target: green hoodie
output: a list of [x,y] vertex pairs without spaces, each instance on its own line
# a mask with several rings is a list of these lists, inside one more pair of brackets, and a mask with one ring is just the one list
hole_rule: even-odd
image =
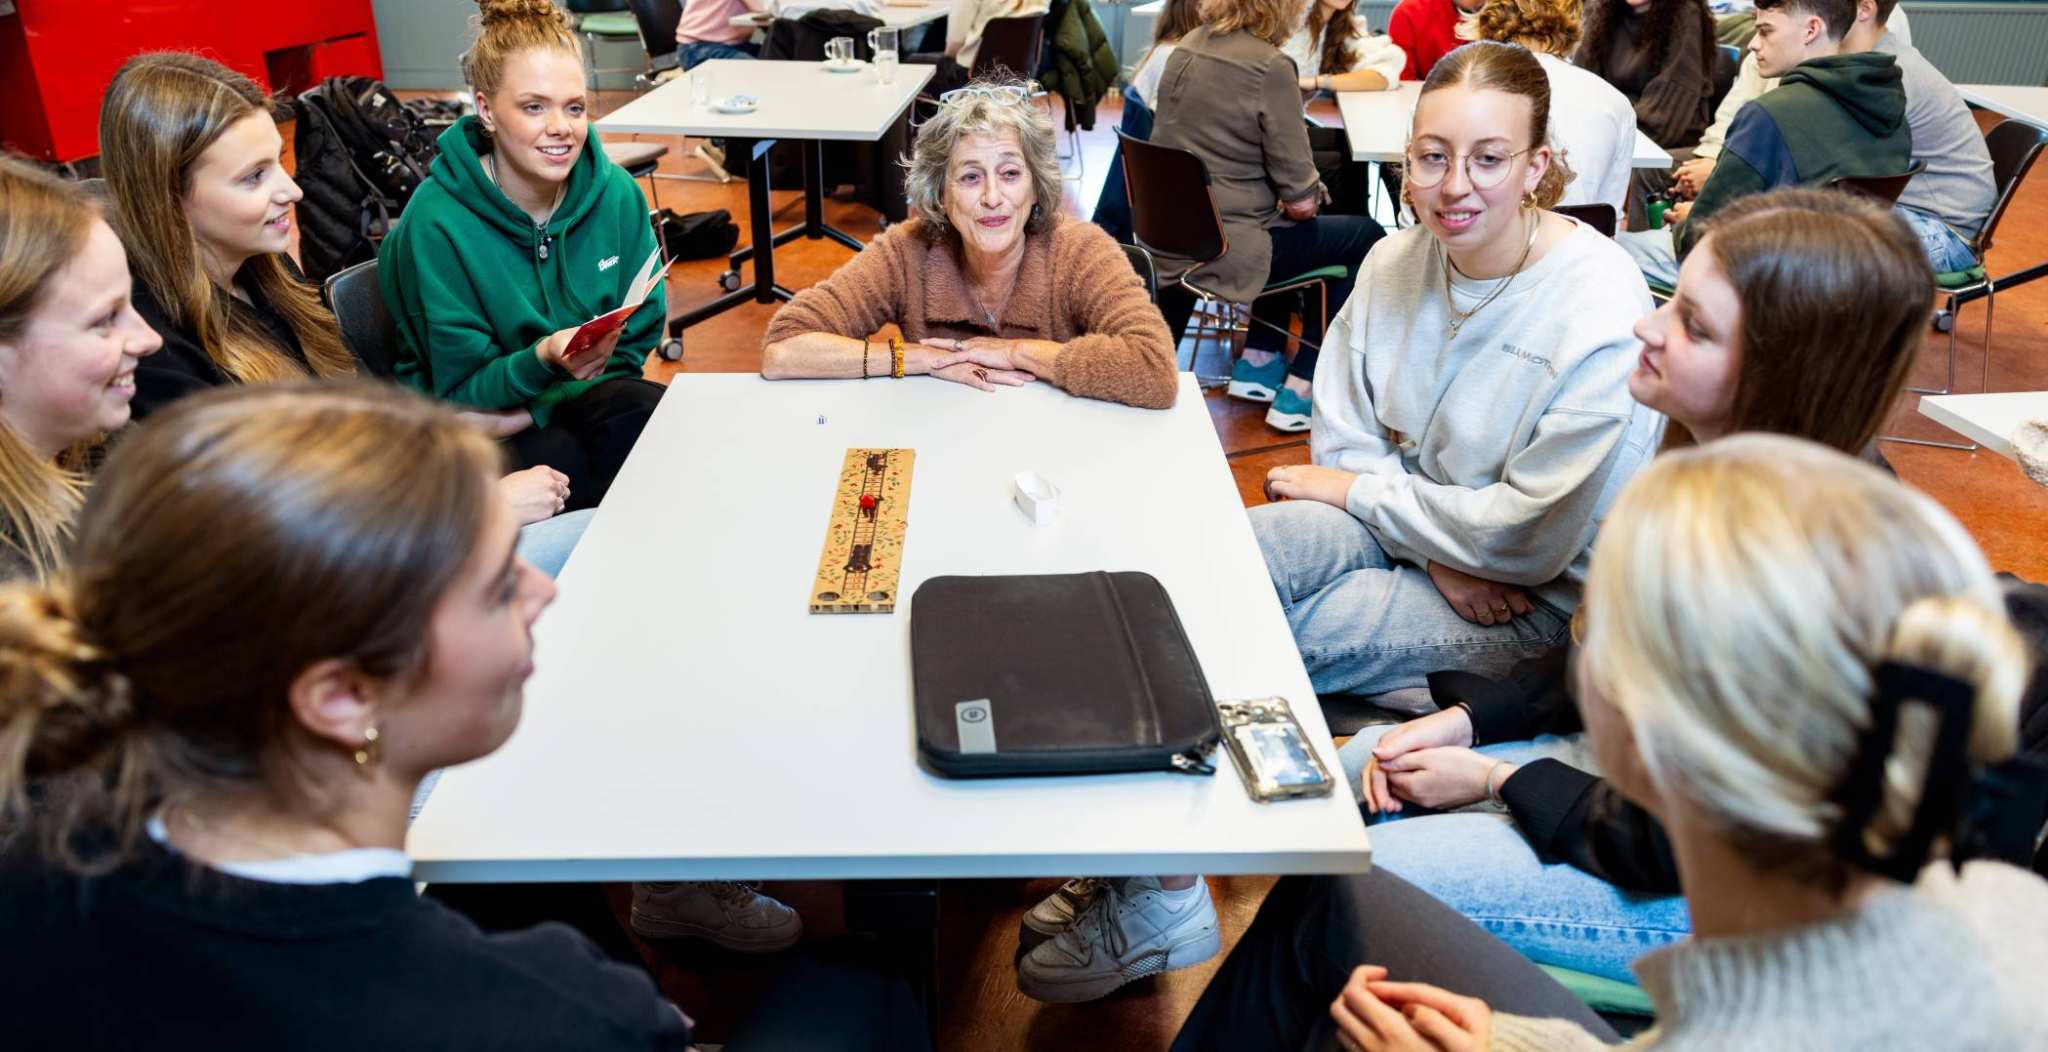
[[593,130],[572,169],[562,201],[547,224],[545,259],[534,221],[502,193],[479,161],[488,143],[474,115],[462,118],[439,137],[440,156],[380,249],[379,283],[401,337],[395,372],[402,382],[438,397],[480,409],[528,408],[537,426],[546,426],[553,406],[607,379],[641,376],[646,353],[659,341],[666,317],[665,291],[658,287],[629,320],[603,373],[581,382],[539,360],[535,345],[550,335],[622,305],[636,272],[656,244],[643,197],[630,175],[607,159]]
[[1675,245],[1682,259],[1701,235],[1698,223],[1737,198],[1789,185],[1820,187],[1841,177],[1878,177],[1903,174],[1912,164],[1912,139],[1906,117],[1902,76],[1894,56],[1876,51],[1808,59],[1787,72],[1775,89],[1744,105],[1731,123],[1721,155],[1682,226],[1675,233]]

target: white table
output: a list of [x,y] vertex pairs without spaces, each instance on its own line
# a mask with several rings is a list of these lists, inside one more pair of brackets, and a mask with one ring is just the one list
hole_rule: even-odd
[[[1335,92],[1354,161],[1388,163],[1402,162],[1421,85],[1417,82],[1402,81],[1391,90],[1372,92]],[[1638,169],[1668,169],[1674,166],[1669,154],[1637,129],[1631,166]]]
[[[1334,773],[1337,759],[1193,375],[1181,374],[1178,406],[1162,413],[1072,397],[1044,383],[987,393],[940,381],[765,381],[748,373],[678,375],[560,579],[560,598],[536,626],[537,662],[519,729],[499,752],[443,776],[407,839],[418,879],[440,881],[1011,877],[1079,874],[1364,872],[1369,866],[1368,837],[1350,795],[1255,804],[1224,758],[1213,778],[1163,772],[1063,778],[946,780],[918,765],[908,677],[910,601],[889,615],[809,615],[806,607],[844,449],[860,445],[916,448],[901,594],[936,574],[1145,570],[1166,585],[1217,699],[1285,695]],[[1059,518],[1034,528],[1010,502],[1010,478],[1035,469],[1062,489]]]
[[[731,142],[729,156],[748,158],[751,246],[731,255],[734,283],[726,294],[670,319],[668,333],[674,338],[690,325],[749,301],[771,303],[794,294],[774,281],[773,248],[796,238],[831,238],[858,252],[863,243],[823,222],[822,141],[877,141],[896,123],[934,72],[935,66],[908,63],[898,66],[890,83],[883,84],[871,67],[852,72],[831,72],[820,62],[711,59],[595,122],[599,132],[718,137]],[[777,140],[804,140],[805,221],[778,234],[772,231],[767,152]],[[692,103],[692,83],[709,78],[713,101],[740,93],[754,96],[760,103],[751,114],[726,114]],[[754,282],[738,286],[736,270],[750,255],[754,262]]]
[[2003,85],[1957,85],[1958,90],[1968,103],[2008,117],[2048,126],[2048,87],[2034,87]]
[[2048,417],[2048,392],[2009,392],[1922,397],[1919,408],[1920,413],[1991,451],[2016,460],[2008,438],[2026,421]]
[[[881,0],[879,12],[862,11],[880,20],[885,28],[906,29],[932,22],[950,14],[953,5],[952,0]],[[850,4],[828,3],[784,4],[782,17],[795,18],[814,10],[829,9],[859,9]],[[764,19],[757,14],[733,15],[727,22],[733,26],[764,27]]]

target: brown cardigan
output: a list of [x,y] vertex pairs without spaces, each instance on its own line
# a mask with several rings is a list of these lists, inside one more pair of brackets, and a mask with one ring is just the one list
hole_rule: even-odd
[[1165,323],[1119,245],[1094,224],[1061,217],[1048,232],[1027,235],[1016,286],[997,325],[975,303],[958,258],[957,239],[950,234],[936,244],[925,239],[919,218],[893,226],[822,282],[803,291],[777,311],[764,333],[763,347],[800,334],[822,331],[863,340],[893,322],[908,341],[986,336],[1057,341],[1065,346],[1056,360],[1054,384],[1073,394],[1149,408],[1170,408],[1177,393],[1175,349]]

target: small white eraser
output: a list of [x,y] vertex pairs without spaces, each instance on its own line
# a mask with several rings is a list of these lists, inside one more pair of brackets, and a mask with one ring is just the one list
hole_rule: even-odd
[[1036,525],[1042,526],[1050,523],[1058,511],[1058,488],[1032,470],[1017,473],[1013,480],[1014,500],[1019,509]]

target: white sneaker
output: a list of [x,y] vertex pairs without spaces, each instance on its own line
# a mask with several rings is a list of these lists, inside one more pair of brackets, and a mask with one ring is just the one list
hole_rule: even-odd
[[1048,1003],[1076,1003],[1099,999],[1133,980],[1197,965],[1221,950],[1220,926],[1205,882],[1198,878],[1192,888],[1179,891],[1162,890],[1155,878],[1142,877],[1104,883],[1101,894],[1083,910],[1068,928],[1028,953],[1019,965],[1018,988],[1029,997]]
[[786,949],[798,942],[802,932],[801,918],[793,909],[743,884],[728,882],[650,882],[634,884],[630,923],[635,933],[652,938],[702,938],[728,949],[748,953],[770,953]]
[[1018,960],[1045,941],[1069,929],[1077,917],[1100,896],[1109,881],[1104,878],[1087,877],[1069,880],[1025,913],[1020,922]]

